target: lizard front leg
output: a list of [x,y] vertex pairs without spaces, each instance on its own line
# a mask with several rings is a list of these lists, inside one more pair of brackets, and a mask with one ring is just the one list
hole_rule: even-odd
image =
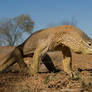
[[74,72],[72,69],[72,57],[71,52],[69,47],[64,46],[62,50],[63,56],[63,63],[64,71],[69,74],[69,76],[73,78],[77,78],[79,74],[79,72],[78,71]]
[[65,46],[62,48],[63,58],[63,67],[65,72],[69,74],[72,72],[72,57],[71,53],[70,48],[69,48]]

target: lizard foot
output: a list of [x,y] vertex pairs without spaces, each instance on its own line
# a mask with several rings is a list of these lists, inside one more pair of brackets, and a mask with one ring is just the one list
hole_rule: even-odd
[[29,68],[30,71],[30,75],[34,76],[34,75],[38,73],[39,70],[40,69],[34,66],[30,65]]
[[21,68],[21,72],[30,74],[30,71],[28,67],[23,67],[25,68]]
[[69,77],[74,80],[79,79],[80,73],[77,71],[70,71],[72,72],[68,73]]

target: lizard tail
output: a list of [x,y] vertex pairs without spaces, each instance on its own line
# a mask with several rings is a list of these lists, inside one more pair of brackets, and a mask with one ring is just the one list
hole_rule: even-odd
[[8,67],[12,65],[16,62],[14,57],[13,56],[13,52],[9,54],[0,62],[0,72],[2,72],[8,68]]

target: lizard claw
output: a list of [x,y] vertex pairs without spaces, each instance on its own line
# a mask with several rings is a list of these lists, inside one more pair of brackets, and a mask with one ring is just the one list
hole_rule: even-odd
[[80,75],[78,71],[70,71],[72,72],[68,73],[71,79],[79,79],[79,75]]

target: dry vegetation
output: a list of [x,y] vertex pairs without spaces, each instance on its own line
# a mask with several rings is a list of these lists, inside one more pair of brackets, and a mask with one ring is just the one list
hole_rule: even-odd
[[[56,68],[61,70],[60,72],[52,73],[51,71],[51,74],[41,62],[41,64],[40,71],[39,69],[39,74],[37,74],[34,76],[29,76],[28,74],[20,72],[19,70],[19,66],[16,64],[8,69],[7,70],[6,72],[0,74],[0,92],[92,92],[92,61],[92,56],[90,55],[78,55],[74,53],[73,54],[73,70],[77,71],[78,69],[79,73],[76,78],[70,78],[63,70],[62,61],[61,63],[62,57],[62,53],[60,52],[56,52],[52,53],[50,52],[49,54],[56,67]],[[28,65],[32,63],[31,62],[32,58],[26,58],[25,60]],[[2,53],[1,49],[0,56],[0,60],[5,56],[4,52]],[[6,48],[4,48],[7,53],[11,50],[13,49],[13,48],[7,51]]]

